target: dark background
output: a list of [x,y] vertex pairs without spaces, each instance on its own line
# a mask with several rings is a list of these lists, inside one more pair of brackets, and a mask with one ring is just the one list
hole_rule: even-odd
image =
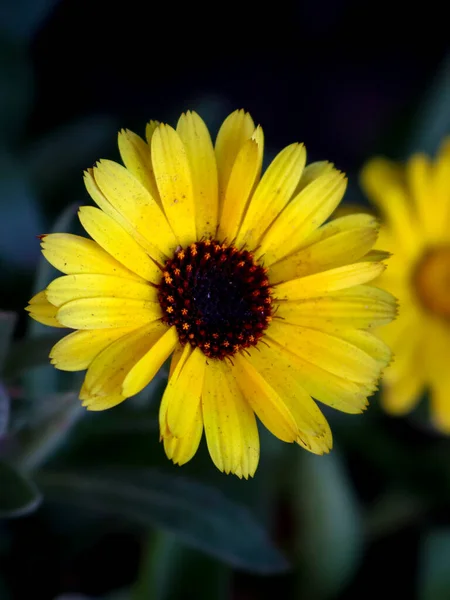
[[[348,202],[364,202],[357,184],[358,170],[374,152],[402,158],[416,146],[433,151],[446,130],[434,118],[439,110],[448,126],[448,72],[445,61],[449,47],[448,24],[437,1],[420,6],[383,1],[372,4],[346,0],[300,1],[268,4],[235,2],[205,4],[128,1],[116,4],[103,0],[66,0],[38,3],[5,1],[1,9],[0,63],[5,74],[0,81],[7,107],[2,107],[1,169],[0,224],[1,309],[19,312],[16,339],[23,337],[27,326],[22,309],[32,292],[40,252],[35,235],[45,232],[70,203],[90,202],[82,186],[82,171],[101,157],[117,158],[116,132],[124,126],[142,134],[149,118],[175,123],[180,113],[190,108],[201,113],[214,135],[223,119],[236,108],[245,108],[264,129],[268,159],[292,141],[304,141],[309,161],[328,159],[350,175]],[[284,477],[274,486],[241,482],[252,490],[250,496],[269,495],[272,501],[266,524],[273,538],[295,564],[291,574],[258,576],[227,567],[195,551],[187,551],[179,571],[175,566],[164,596],[133,595],[158,600],[199,598],[206,572],[216,573],[223,599],[248,600],[277,597],[305,599],[394,596],[422,600],[450,599],[450,587],[439,588],[441,595],[425,595],[422,572],[427,561],[427,532],[449,526],[447,483],[442,480],[450,446],[426,426],[421,411],[407,422],[382,416],[375,398],[368,416],[337,418],[332,424],[337,442],[339,467],[333,477],[324,472],[325,487],[308,518],[320,520],[328,510],[339,521],[341,509],[365,513],[363,540],[345,578],[325,593],[309,580],[309,562],[298,557],[305,530],[299,497],[310,493],[296,478],[298,448],[275,456]],[[17,600],[36,598],[52,600],[65,592],[98,597],[136,581],[145,545],[142,529],[126,527],[121,520],[54,505],[51,498],[35,514],[4,523],[0,528],[0,598]],[[227,477],[213,475],[195,461],[182,472],[211,481],[231,496]],[[335,546],[329,560],[337,557],[348,538],[332,534],[324,542]],[[145,450],[137,464],[164,463]],[[341,504],[323,504],[323,496],[345,494]],[[100,437],[87,448],[100,453],[109,440]],[[128,443],[121,438],[115,447],[117,452]],[[164,466],[173,477],[179,474],[169,465]],[[313,488],[318,464],[313,462]],[[291,491],[292,478],[301,489]]]

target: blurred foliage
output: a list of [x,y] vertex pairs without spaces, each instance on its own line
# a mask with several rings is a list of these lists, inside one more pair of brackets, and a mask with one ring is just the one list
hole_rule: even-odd
[[[117,124],[109,115],[89,114],[36,136],[27,134],[27,122],[33,102],[33,70],[29,46],[43,19],[56,3],[51,0],[17,0],[0,5],[0,281],[2,288],[0,326],[0,599],[13,600],[35,597],[59,600],[144,600],[228,600],[280,597],[327,600],[387,592],[421,600],[450,599],[450,540],[448,512],[450,504],[450,441],[439,437],[428,426],[422,407],[407,422],[388,419],[379,412],[375,398],[370,412],[361,418],[328,413],[338,447],[327,457],[316,457],[281,443],[262,430],[262,456],[256,479],[246,482],[222,475],[213,468],[204,444],[192,463],[180,469],[168,462],[158,441],[157,410],[167,376],[167,368],[137,397],[105,414],[87,414],[77,401],[80,374],[58,372],[48,364],[48,351],[64,332],[54,333],[36,323],[25,323],[20,304],[55,276],[51,266],[40,260],[36,235],[50,231],[74,231],[76,208],[87,199],[80,186],[80,171],[104,153],[112,154]],[[394,139],[381,133],[379,145],[387,153],[434,150],[444,134],[450,133],[450,62],[446,60],[408,124],[408,133]],[[205,95],[196,106],[217,130],[218,115],[228,103],[223,98]],[[359,198],[355,187],[350,190],[350,199]],[[398,583],[387,584],[388,577],[397,577]],[[268,147],[268,158],[277,149]]]

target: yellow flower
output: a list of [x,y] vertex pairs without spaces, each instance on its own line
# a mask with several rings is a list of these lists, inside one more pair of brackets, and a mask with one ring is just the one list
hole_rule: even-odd
[[214,148],[207,128],[197,113],[182,114],[176,129],[151,121],[146,130],[147,143],[129,130],[119,133],[119,148],[124,166],[104,159],[84,175],[87,190],[98,207],[81,207],[80,222],[94,241],[66,233],[43,236],[42,245],[44,257],[64,274],[29,302],[30,316],[43,323],[76,330],[56,344],[49,357],[59,370],[88,370],[79,397],[90,411],[107,409],[140,392],[172,354],[169,379],[160,407],[160,433],[168,457],[181,466],[195,455],[204,429],[211,458],[220,470],[247,478],[255,473],[259,456],[259,440],[255,414],[278,439],[296,443],[317,454],[328,452],[333,442],[329,425],[311,396],[348,414],[362,412],[382,370],[391,358],[387,346],[366,329],[391,321],[395,313],[395,301],[389,293],[365,284],[380,274],[385,267],[370,252],[377,236],[377,221],[370,215],[350,215],[323,225],[343,197],[347,179],[326,161],[305,166],[306,154],[303,144],[292,144],[278,154],[260,180],[263,155],[263,132],[243,110],[232,113],[222,124]]
[[443,432],[450,433],[450,370],[449,366],[450,344],[450,140],[446,140],[434,161],[422,154],[413,155],[404,167],[376,157],[366,165],[362,172],[362,183],[368,195],[382,211],[385,221],[379,240],[385,249],[393,252],[388,268],[377,283],[385,287],[399,299],[400,312],[398,320],[383,331],[382,337],[392,348],[395,359],[385,373],[383,403],[388,412],[399,415],[407,413],[415,406],[425,389],[429,387],[434,424]]

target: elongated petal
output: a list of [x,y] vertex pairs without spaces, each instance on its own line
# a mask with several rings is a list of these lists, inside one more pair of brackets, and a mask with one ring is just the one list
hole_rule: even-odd
[[215,150],[218,170],[219,190],[221,200],[225,193],[233,166],[240,150],[244,144],[252,135],[255,129],[254,123],[250,115],[241,109],[234,112],[227,117],[223,123],[218,133],[215,145]]
[[371,248],[377,239],[377,228],[362,228],[342,232],[314,244],[284,259],[269,269],[269,276],[272,284],[297,278],[353,263],[362,258]]
[[289,300],[297,300],[315,297],[354,286],[366,283],[372,280],[381,274],[385,269],[385,265],[381,263],[365,262],[360,262],[352,265],[344,266],[285,282],[275,286],[275,294],[278,299]]
[[149,236],[145,237],[137,229],[138,225],[134,226],[123,213],[119,211],[121,207],[120,203],[113,205],[106,197],[100,189],[95,179],[96,169],[88,169],[84,174],[84,182],[87,190],[90,196],[103,212],[112,218],[132,237],[137,241],[140,245],[153,259],[163,263],[166,259],[166,255],[158,248],[148,240]]
[[87,206],[79,208],[79,219],[84,228],[91,237],[105,250],[119,262],[130,270],[144,279],[155,283],[159,283],[161,276],[161,270],[138,243],[112,218],[98,208]]
[[193,191],[195,200],[195,218],[197,235],[198,239],[215,236],[218,222],[218,209],[219,205],[218,194],[218,178],[216,160],[213,145],[207,127],[197,113],[189,111],[181,116],[177,125],[177,132],[184,145],[188,159],[192,178]]
[[250,349],[251,362],[276,392],[282,397],[295,419],[299,431],[298,442],[310,451],[319,454],[330,451],[332,445],[332,437],[329,425],[319,408],[299,382],[295,371],[292,370],[290,363],[285,361],[284,354],[279,352],[277,347],[269,344],[257,349]]
[[368,331],[358,330],[353,328],[337,331],[334,335],[354,346],[355,346],[367,354],[378,363],[379,374],[390,362],[392,358],[392,354],[391,350],[383,340],[373,333]]
[[426,383],[423,370],[419,368],[411,368],[405,376],[395,381],[390,382],[383,380],[383,386],[381,396],[381,403],[386,412],[390,414],[399,416],[407,414],[416,406],[424,392]]
[[256,247],[260,240],[262,235],[272,222],[282,211],[290,199],[300,179],[306,159],[306,152],[303,145],[292,144],[280,152],[271,163],[264,174],[253,195],[237,236],[237,245],[246,243],[251,247]]
[[158,301],[156,288],[144,282],[129,280],[117,276],[109,275],[102,275],[83,274],[79,275],[68,275],[57,278],[50,283],[46,291],[47,298],[56,308],[74,299],[104,297],[117,298],[124,298],[154,302]]
[[113,394],[106,396],[93,396],[88,399],[83,401],[82,404],[85,407],[90,411],[101,411],[109,409],[114,407],[126,400],[126,397],[120,394]]
[[307,186],[315,180],[325,174],[329,173],[334,170],[334,165],[327,161],[318,161],[309,164],[304,168],[299,182],[295,190],[293,195],[294,197],[299,193]]
[[160,439],[172,436],[167,423],[167,413],[169,404],[172,398],[176,383],[187,360],[192,353],[193,349],[191,345],[188,343],[183,346],[180,344],[176,347],[172,358],[168,384],[161,400],[159,412]]
[[75,371],[87,369],[95,357],[110,344],[121,337],[129,333],[134,330],[130,328],[118,328],[116,329],[108,329],[76,331],[66,336],[54,345],[49,355],[51,363],[58,369],[68,371]]
[[147,189],[154,200],[160,203],[159,195],[153,171],[150,149],[149,145],[136,134],[129,130],[122,130],[118,136],[118,144],[121,157],[125,166],[143,186]]
[[84,298],[71,301],[60,307],[57,313],[57,318],[63,326],[78,329],[99,329],[121,327],[138,327],[161,318],[161,309],[159,303],[130,299],[99,297],[97,298]]
[[134,366],[125,377],[122,388],[123,394],[129,397],[137,394],[150,382],[173,351],[178,341],[178,335],[175,327],[170,327],[161,337],[149,350]]
[[117,395],[125,396],[122,389],[124,379],[133,367],[161,337],[168,328],[160,322],[156,322],[144,326],[116,340],[97,355],[90,365],[86,374],[83,390],[82,399],[89,401],[89,397]]
[[285,322],[314,329],[319,329],[332,332],[340,329],[351,328],[365,328],[377,326],[389,323],[395,318],[397,311],[397,303],[391,295],[383,290],[369,286],[358,286],[324,296],[301,301],[280,303],[276,314]]
[[46,259],[57,269],[66,274],[81,274],[83,273],[112,275],[142,281],[142,279],[121,264],[95,242],[85,238],[76,235],[61,233],[63,234],[50,234],[45,236],[42,240],[42,252]]
[[[160,256],[171,257],[178,242],[166,217],[160,207],[144,186],[123,166],[108,160],[101,160],[93,170],[92,174],[100,190],[109,203],[137,235],[136,239],[140,244],[143,239],[146,243],[145,249],[150,248],[150,256],[160,260]],[[108,204],[99,205],[108,215]],[[97,202],[101,199],[97,197],[93,199]]]
[[162,124],[153,133],[151,148],[152,160],[156,181],[166,216],[179,242],[183,246],[190,244],[196,240],[196,224],[194,193],[188,157],[184,146],[178,134],[172,127]]
[[320,367],[334,374],[358,383],[369,384],[376,381],[380,374],[380,368],[375,359],[355,345],[340,338],[318,330],[314,330],[273,321],[267,335],[272,339],[307,361]]
[[56,319],[57,308],[51,304],[47,298],[45,290],[35,295],[29,302],[28,306],[25,309],[34,320],[44,325],[61,328],[65,326]]
[[147,123],[145,132],[147,144],[151,149],[151,143],[153,135],[156,130],[159,126],[160,122],[155,120],[151,120]]
[[410,207],[401,171],[396,165],[382,158],[374,158],[366,164],[361,173],[361,180],[364,188],[369,196],[379,207],[387,221],[388,225],[392,229],[397,240],[397,246],[411,256],[416,256],[422,245],[422,236],[413,212]]
[[342,198],[346,187],[346,180],[343,174],[334,170],[319,177],[307,186],[295,197],[278,217],[264,236],[258,253],[264,256],[265,265],[269,265],[294,252],[309,235],[321,225],[328,218],[338,205]]
[[275,436],[284,441],[289,442],[294,442],[298,436],[298,428],[293,415],[282,399],[257,370],[245,357],[238,354],[233,358],[234,364],[231,370],[232,375],[235,379],[244,397],[262,422]]
[[436,230],[436,222],[434,206],[434,192],[432,182],[432,166],[431,162],[427,156],[423,154],[415,154],[406,162],[405,174],[409,192],[413,200],[420,225],[423,229],[426,238],[431,241],[436,240],[439,236]]
[[301,250],[314,244],[318,243],[338,234],[351,230],[364,229],[374,229],[379,230],[380,224],[379,220],[372,215],[365,213],[354,213],[331,220],[312,232],[300,244],[298,250]]
[[264,141],[262,129],[258,127],[252,137],[243,144],[237,156],[231,171],[227,187],[224,196],[222,206],[222,214],[220,220],[218,234],[219,239],[227,239],[230,241],[236,237],[248,204],[249,199],[254,188],[260,176],[262,166]]
[[301,385],[312,397],[333,408],[351,414],[359,414],[367,408],[367,397],[375,391],[375,386],[365,386],[336,375],[324,369],[320,366],[307,361],[303,358],[294,354],[281,345],[277,344],[272,340],[268,342],[279,354],[283,353],[283,359],[288,367],[295,375]]
[[256,422],[253,412],[239,390],[233,378],[219,361],[211,361],[206,367],[202,403],[205,432],[208,448],[213,461],[219,470],[226,473],[235,473],[246,478],[254,474],[259,459],[259,443]]
[[199,405],[192,424],[186,434],[181,438],[177,438],[169,434],[163,439],[164,447],[167,457],[180,466],[190,461],[197,451],[202,436],[203,428],[203,423],[201,406]]
[[172,377],[168,384],[164,395],[168,395],[167,402],[167,422],[168,428],[172,435],[180,438],[186,435],[193,422],[199,404],[202,391],[206,361],[206,357],[199,348],[195,348],[184,364],[177,378]]

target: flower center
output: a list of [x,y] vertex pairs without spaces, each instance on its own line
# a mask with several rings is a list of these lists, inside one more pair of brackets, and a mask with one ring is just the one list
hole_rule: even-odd
[[420,261],[416,269],[414,277],[414,281],[416,292],[423,306],[430,311],[438,315],[446,318],[450,318],[450,246],[444,246],[430,249]]
[[236,248],[217,241],[206,239],[179,250],[165,263],[162,281],[159,286],[158,298],[164,314],[163,320],[169,325],[176,326],[181,344],[189,342],[192,346],[200,348],[208,357],[221,359],[233,355],[243,348],[256,345],[271,320],[272,306],[271,288],[266,274],[267,270],[255,262],[252,254],[246,250],[241,251]]

